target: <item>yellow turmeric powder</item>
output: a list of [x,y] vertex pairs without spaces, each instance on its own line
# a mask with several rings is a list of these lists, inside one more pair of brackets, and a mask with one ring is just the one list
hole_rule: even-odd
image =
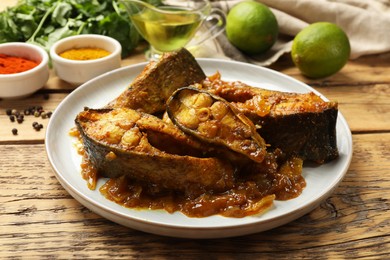
[[102,58],[111,54],[110,52],[100,48],[78,48],[76,49],[70,49],[59,54],[62,57],[67,59],[76,60],[92,60]]

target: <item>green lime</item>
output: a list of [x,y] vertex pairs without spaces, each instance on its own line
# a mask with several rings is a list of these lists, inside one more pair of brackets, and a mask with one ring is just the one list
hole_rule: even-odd
[[318,22],[310,25],[298,33],[294,39],[291,52],[292,59],[294,63],[305,76],[312,78],[320,78],[332,75],[339,71],[347,63],[351,50],[349,40],[344,31],[338,26],[332,23],[326,22]]
[[226,32],[228,39],[235,47],[248,54],[260,54],[265,52],[271,48],[277,39],[278,33],[278,23],[273,13],[266,5],[253,1],[245,1],[237,4],[231,9],[227,16]]

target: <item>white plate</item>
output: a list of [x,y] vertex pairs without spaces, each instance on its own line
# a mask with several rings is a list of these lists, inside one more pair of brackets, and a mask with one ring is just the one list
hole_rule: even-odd
[[[69,136],[68,131],[75,126],[74,121],[75,117],[86,106],[93,108],[100,108],[118,96],[142,70],[146,63],[136,65],[122,68],[102,75],[84,84],[75,90],[63,100],[54,112],[47,127],[46,140],[45,144],[49,160],[60,183],[74,198],[94,212],[110,220],[131,228],[151,233],[175,237],[196,238],[215,238],[237,236],[268,230],[287,223],[311,211],[330,195],[342,180],[349,166],[352,156],[352,139],[350,130],[343,116],[339,112],[337,123],[337,143],[340,155],[336,160],[318,167],[304,167],[303,174],[307,182],[307,186],[299,197],[288,201],[276,201],[271,209],[261,215],[250,216],[243,218],[228,218],[220,216],[214,216],[203,218],[190,218],[178,212],[170,214],[162,210],[135,210],[123,207],[104,198],[97,189],[93,191],[88,189],[86,181],[82,179],[80,166],[81,158],[77,153],[74,146],[75,139]],[[229,81],[235,81],[239,80],[254,86],[276,90],[302,93],[312,91],[320,95],[319,93],[305,84],[283,74],[261,67],[243,63],[211,59],[198,59],[207,76],[219,71],[223,79]],[[102,179],[98,183],[98,188],[106,181]]]

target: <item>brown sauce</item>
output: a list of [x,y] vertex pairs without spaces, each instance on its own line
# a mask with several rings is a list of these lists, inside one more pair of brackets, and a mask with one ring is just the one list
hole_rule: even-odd
[[[194,198],[189,198],[178,192],[174,191],[163,191],[147,183],[142,183],[124,176],[117,178],[110,178],[105,184],[101,186],[99,190],[104,197],[112,201],[125,207],[139,209],[162,209],[170,213],[179,211],[190,217],[205,217],[218,214],[223,216],[239,218],[264,212],[272,206],[274,200],[286,200],[294,198],[300,195],[306,184],[305,180],[301,174],[302,170],[302,160],[298,158],[291,158],[285,161],[281,164],[278,160],[283,157],[279,150],[272,153],[268,153],[263,163],[251,165],[238,169],[236,182],[233,188],[222,193],[214,193],[210,191]],[[94,190],[99,176],[97,171],[89,161],[87,154],[80,146],[78,149],[79,153],[83,158],[81,165],[82,173],[81,171],[82,178],[86,180],[89,188]],[[80,136],[76,134],[71,135],[78,137],[81,142]]]

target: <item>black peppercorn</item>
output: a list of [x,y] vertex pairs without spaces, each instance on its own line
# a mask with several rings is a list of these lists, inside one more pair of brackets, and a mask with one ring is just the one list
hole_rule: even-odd
[[33,127],[36,131],[40,131],[43,127],[43,125],[36,122],[33,123]]
[[[24,122],[24,120],[25,116],[29,116],[40,117],[43,119],[51,118],[52,112],[45,112],[42,106],[31,106],[21,110],[20,111],[14,108],[9,108],[5,111],[9,118],[11,122],[17,122],[20,124]],[[32,126],[36,131],[40,131],[43,127],[43,125],[37,122],[32,122]],[[18,130],[15,128],[13,128],[12,131],[13,134],[16,135],[18,134]]]
[[34,114],[35,110],[35,108],[33,107],[29,107],[28,110],[31,115]]

